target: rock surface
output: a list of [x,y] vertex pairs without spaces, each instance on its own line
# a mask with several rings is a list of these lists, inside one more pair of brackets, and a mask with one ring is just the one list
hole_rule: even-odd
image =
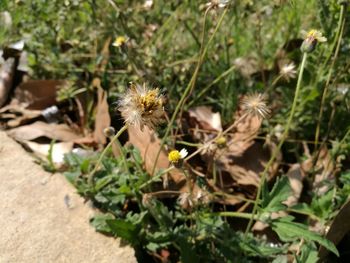
[[133,249],[127,246],[121,247],[120,241],[97,233],[89,223],[89,218],[94,214],[94,210],[84,203],[83,199],[75,193],[75,189],[66,180],[62,175],[46,173],[20,146],[9,138],[5,133],[0,131],[0,209],[1,213],[0,218],[1,233],[0,238],[0,263],[9,262],[34,262],[38,263],[61,262],[87,263],[92,262],[113,262],[132,263],[136,262]]

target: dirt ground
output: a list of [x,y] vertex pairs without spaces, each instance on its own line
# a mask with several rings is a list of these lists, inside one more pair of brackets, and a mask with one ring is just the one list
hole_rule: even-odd
[[34,163],[33,159],[15,142],[8,137],[5,133],[0,131],[0,227],[1,231],[0,238],[0,263],[9,262],[19,263],[24,262],[46,263],[51,262],[111,262],[132,263],[136,262],[133,249],[127,246],[121,246],[119,241],[99,234],[89,224],[89,219],[95,212],[75,193],[75,189],[70,185],[62,175],[45,173],[41,167]]

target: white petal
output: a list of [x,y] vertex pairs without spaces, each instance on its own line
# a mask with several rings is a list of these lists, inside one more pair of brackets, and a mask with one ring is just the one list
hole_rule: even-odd
[[180,151],[180,155],[183,160],[188,154],[188,151],[184,148]]

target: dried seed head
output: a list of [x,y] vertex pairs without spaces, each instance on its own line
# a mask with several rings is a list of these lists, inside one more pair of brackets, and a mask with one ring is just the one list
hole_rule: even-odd
[[181,207],[185,209],[191,208],[193,207],[193,203],[192,199],[191,194],[187,192],[184,192],[180,194],[178,198],[178,202]]
[[327,38],[324,37],[320,31],[313,29],[308,32],[304,31],[302,31],[302,34],[304,38],[304,40],[301,46],[301,51],[307,53],[308,53],[312,52],[315,48],[318,42],[322,43],[327,41]]
[[162,119],[164,113],[163,102],[163,98],[158,89],[148,89],[145,84],[142,86],[131,84],[130,88],[119,102],[119,109],[124,119],[126,124],[131,125],[138,126],[142,130],[145,125],[152,129],[160,123]]
[[292,61],[291,63],[283,65],[281,69],[280,70],[280,75],[287,81],[296,77],[297,70],[296,72],[295,67],[295,65]]
[[270,113],[270,110],[266,104],[266,100],[264,94],[254,93],[252,94],[244,96],[246,97],[241,101],[242,108],[246,113],[255,116],[259,117],[260,119],[264,119],[268,117]]

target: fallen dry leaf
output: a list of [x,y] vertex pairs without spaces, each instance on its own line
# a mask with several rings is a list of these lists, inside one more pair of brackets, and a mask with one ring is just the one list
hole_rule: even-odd
[[[69,153],[72,151],[74,142],[61,142],[59,143],[54,143],[52,147],[52,161],[56,164],[62,164],[64,161],[64,155]],[[22,146],[23,145],[31,151],[37,156],[42,159],[46,159],[48,155],[51,145],[49,144],[40,144],[35,142],[29,141],[21,141]]]
[[107,139],[103,132],[104,129],[110,126],[111,122],[111,119],[109,113],[109,106],[107,100],[107,96],[106,92],[102,89],[101,84],[101,82],[99,78],[95,78],[93,82],[93,85],[97,90],[98,99],[96,109],[94,136],[95,142],[102,145],[106,144]]
[[[337,215],[334,219],[330,226],[330,227],[326,235],[326,238],[331,241],[336,245],[338,245],[346,235],[350,233],[350,201],[349,201],[344,205],[342,206]],[[319,257],[321,260],[325,258],[329,253],[329,251],[325,248],[321,246],[319,250]]]
[[190,108],[188,112],[190,119],[189,117],[189,122],[193,122],[192,126],[196,126],[197,125],[202,129],[210,131],[215,131],[219,132],[223,130],[222,129],[221,118],[220,113],[213,113],[211,107],[204,106],[200,106],[191,109]]
[[[128,129],[129,139],[129,143],[130,143],[139,149],[140,153],[143,158],[144,163],[146,171],[150,174],[152,173],[153,166],[155,162],[157,154],[160,148],[160,140],[157,136],[154,131],[150,130],[148,127],[144,127],[143,131],[135,127],[131,126]],[[168,168],[170,164],[168,160],[167,155],[163,150],[161,152],[156,165],[157,169],[164,169]],[[177,184],[183,183],[184,177],[182,173],[175,169],[169,173],[172,180]]]
[[5,127],[8,128],[14,128],[19,126],[20,125],[26,124],[31,121],[32,121],[40,116],[41,116],[41,111],[37,110],[28,110],[19,106],[19,105],[10,104],[0,109],[0,118],[1,122],[3,122]]
[[15,60],[14,58],[10,58],[5,61],[0,70],[0,108],[4,105],[8,98],[8,95],[12,87],[13,78],[14,74],[15,66]]
[[75,133],[70,127],[65,124],[49,124],[41,121],[37,121],[32,124],[26,125],[16,128],[12,129],[8,131],[8,135],[19,141],[28,141],[36,139],[40,137],[46,137],[53,140],[57,140],[67,142],[76,140],[80,138],[80,135]]
[[60,80],[30,80],[23,83],[18,86],[15,90],[15,94],[13,100],[19,104],[23,107],[27,109],[36,110],[42,110],[52,105],[56,104],[56,93],[59,88],[64,85],[64,81]]
[[[261,143],[254,140],[257,135],[261,125],[261,120],[255,116],[248,116],[237,124],[237,128],[230,136],[228,143],[228,147],[218,154],[217,161],[222,172],[228,172],[234,184],[243,185],[251,185],[257,187],[260,181],[260,173],[263,172],[265,164],[267,163],[270,157],[270,149],[269,144],[264,145]],[[269,173],[271,178],[277,168],[274,164]],[[239,115],[236,113],[236,119],[239,119]],[[226,181],[230,182],[226,175]]]

